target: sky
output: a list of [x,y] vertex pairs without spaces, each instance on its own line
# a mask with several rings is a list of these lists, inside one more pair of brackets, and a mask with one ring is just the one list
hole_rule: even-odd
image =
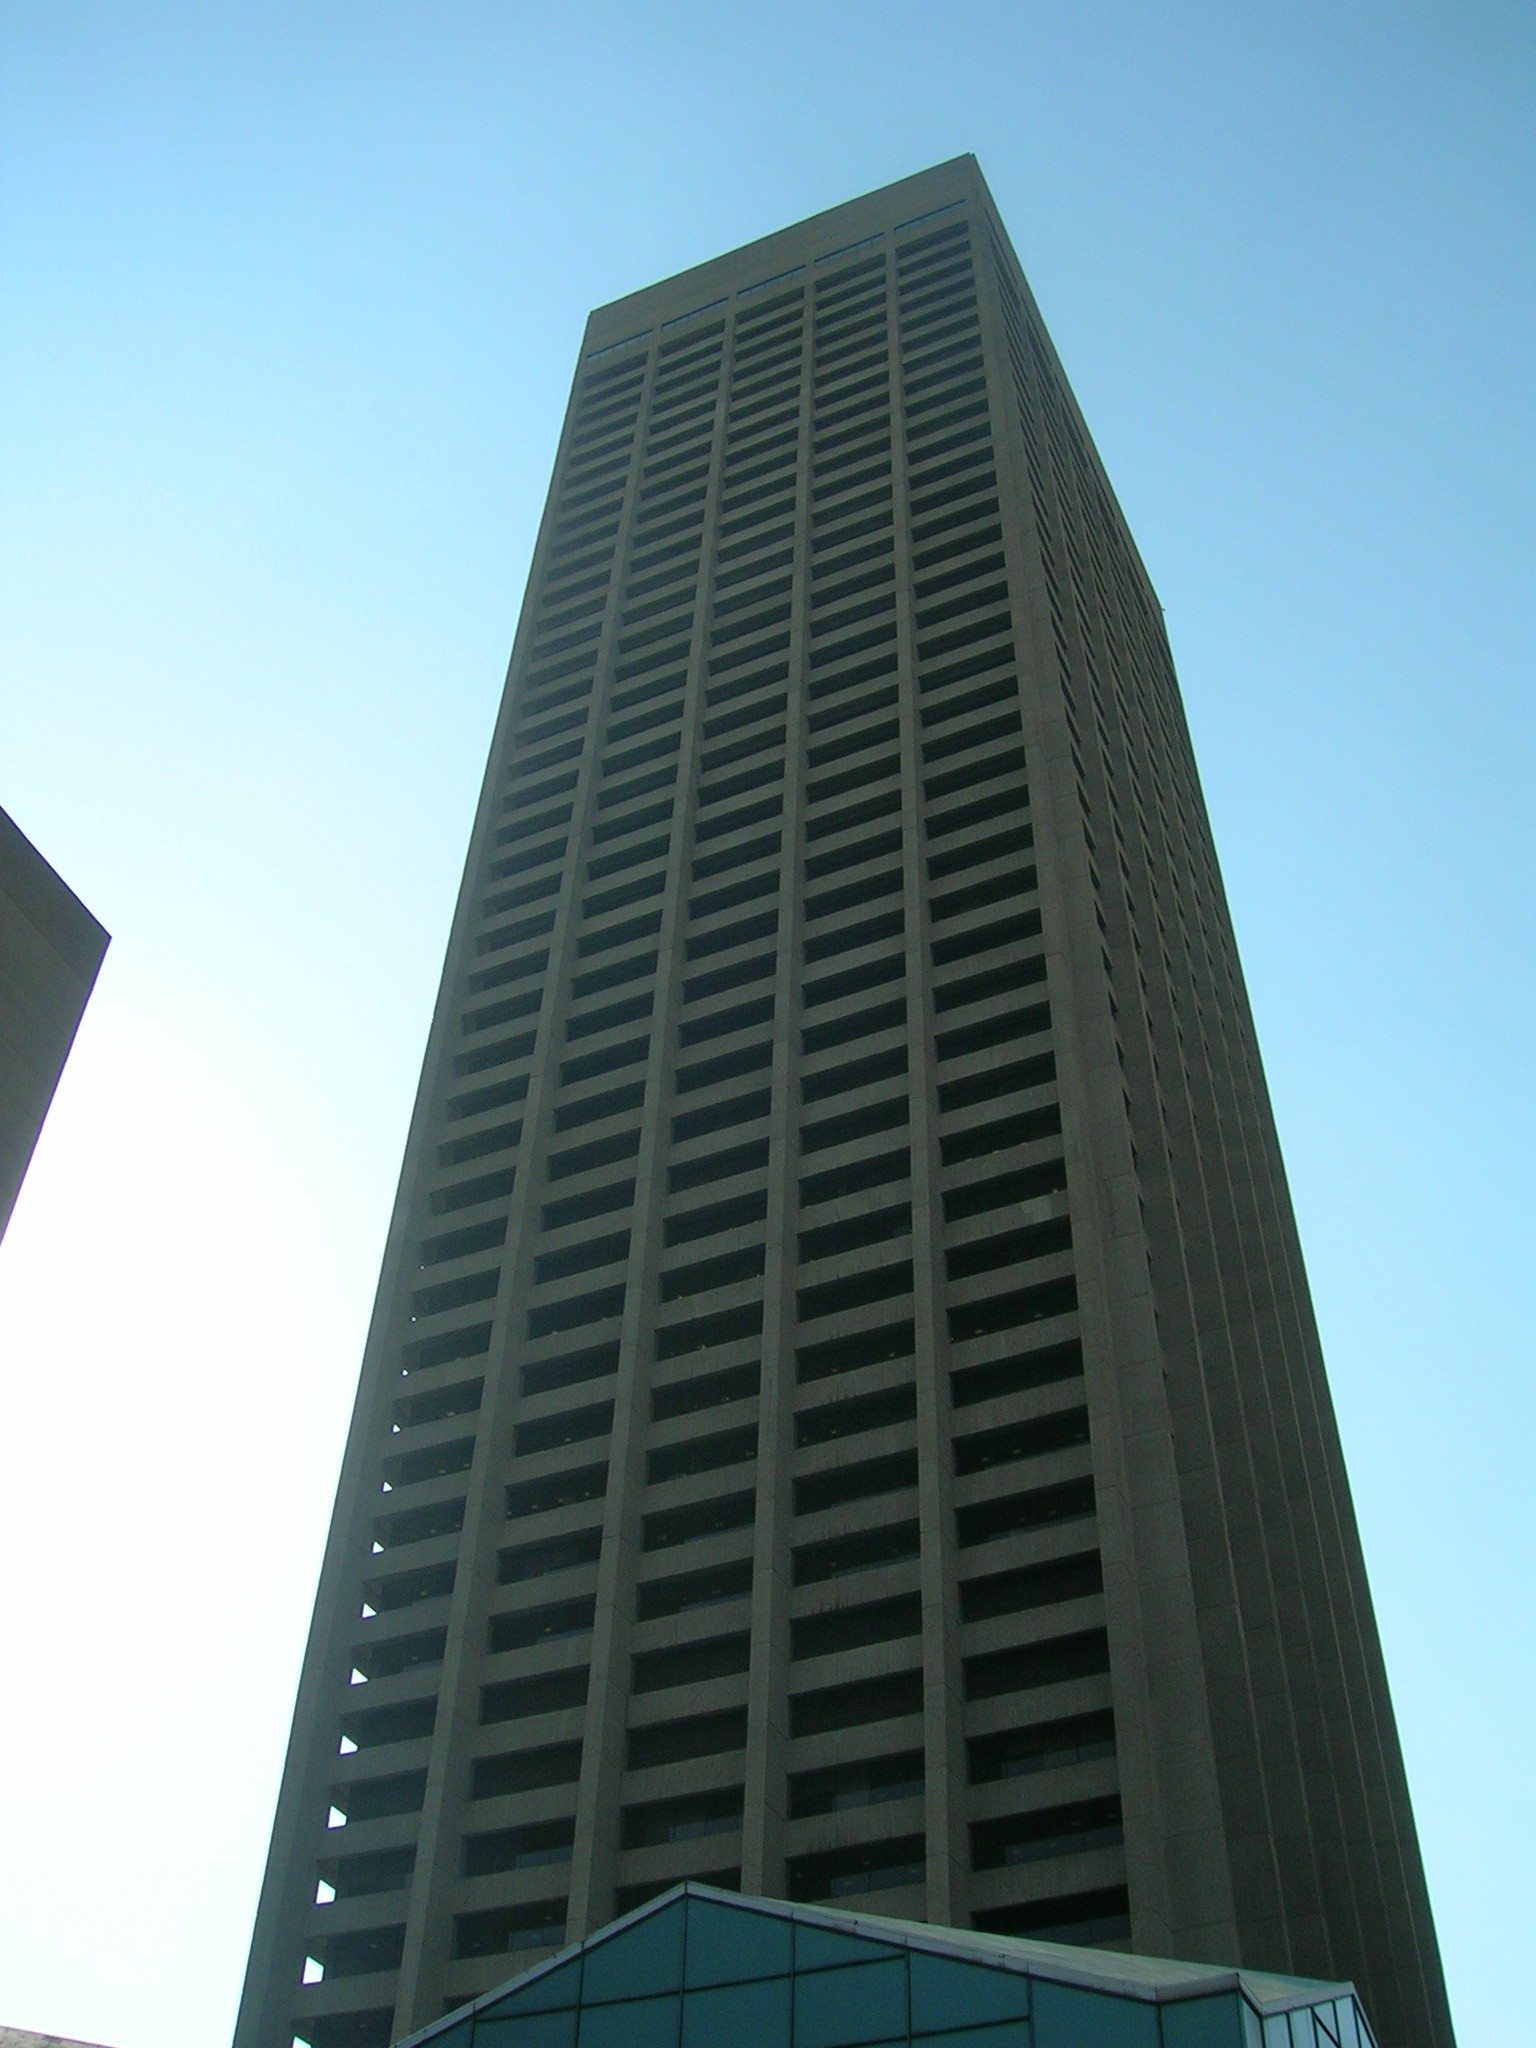
[[112,945],[0,1255],[0,1566],[7,1653],[0,1691],[0,2020],[128,2048],[208,2048],[231,2029],[302,1648],[395,1180],[469,826],[582,326],[590,307],[937,160],[978,154],[1166,608],[1308,1254],[1462,2048],[1527,2038],[1536,1856],[1536,1257],[1532,512],[1536,15],[1502,0],[1315,5],[1039,0],[481,3],[477,0],[0,0],[0,801],[112,932]]

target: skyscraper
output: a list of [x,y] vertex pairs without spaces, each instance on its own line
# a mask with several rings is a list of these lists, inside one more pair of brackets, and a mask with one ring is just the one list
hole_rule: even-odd
[[1260,1064],[1159,609],[976,165],[961,158],[601,309],[589,322],[475,826],[396,1206],[301,1689],[238,2037],[240,2048],[378,2048],[684,1876],[765,1895],[1359,1982],[1385,2043],[1449,2043],[1449,2018],[1363,1565]]

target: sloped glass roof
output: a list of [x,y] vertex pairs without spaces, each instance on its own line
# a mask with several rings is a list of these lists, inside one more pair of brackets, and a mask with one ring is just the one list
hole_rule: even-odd
[[404,2048],[1375,2048],[1351,1986],[1078,1948],[747,1897],[687,1882],[410,2038]]

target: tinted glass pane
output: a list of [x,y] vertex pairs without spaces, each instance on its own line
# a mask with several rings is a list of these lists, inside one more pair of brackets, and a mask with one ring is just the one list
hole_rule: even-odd
[[877,1956],[895,1953],[887,1945],[871,1940],[848,1936],[808,1924],[796,1923],[794,1930],[794,1958],[797,1971],[847,1963],[866,1962]]
[[1166,2006],[1162,2010],[1163,2048],[1245,2048],[1238,1995],[1229,1993]]
[[582,2007],[577,2048],[677,2048],[680,1997],[671,1996]]
[[1158,2008],[1138,2001],[1039,1981],[1033,1985],[1035,2048],[1158,2048]]
[[575,2048],[577,2014],[573,2008],[562,2011],[530,2014],[518,2017],[477,2018],[474,2034],[474,2048]]
[[1356,2023],[1356,2011],[1353,1999],[1346,1998],[1336,2001],[1335,2012],[1338,2023],[1341,2048],[1359,2048],[1363,2037]]
[[1290,2048],[1291,2037],[1287,2017],[1283,2014],[1266,2016],[1263,2022],[1263,2034],[1264,2048]]
[[1017,2020],[991,2026],[922,2036],[922,2048],[1033,2048],[1029,2021]]
[[1292,2048],[1317,2048],[1317,2035],[1310,2010],[1299,2010],[1291,2012],[1289,2018]]
[[742,1908],[731,1908],[693,1897],[688,1903],[686,1985],[702,1986],[787,1973],[791,1966],[791,1924],[787,1919]]
[[790,1979],[782,1977],[757,1983],[691,1991],[684,1998],[682,2048],[760,2048],[788,2048],[790,2037]]
[[795,1981],[795,2048],[853,2048],[853,2044],[871,2043],[906,2033],[906,1971],[904,1959],[898,1959],[798,1976]]
[[1314,2020],[1317,2027],[1320,2048],[1339,2048],[1339,2023],[1335,2004],[1331,2001],[1322,2001],[1312,2007]]
[[433,2037],[432,2048],[470,2048],[471,2040],[471,2020],[467,2015],[463,2020],[452,2027]]
[[578,1996],[580,1963],[574,1959],[512,1990],[503,1998],[481,2009],[476,2020],[481,2027],[488,2016],[539,2011],[575,2004]]
[[1026,1977],[995,1968],[914,1953],[910,1959],[912,2012],[911,2023],[914,2035],[984,2023],[1029,2016],[1029,1983]]
[[681,1899],[586,1951],[582,1997],[584,2003],[677,1990],[681,1987],[684,1920],[684,1904]]

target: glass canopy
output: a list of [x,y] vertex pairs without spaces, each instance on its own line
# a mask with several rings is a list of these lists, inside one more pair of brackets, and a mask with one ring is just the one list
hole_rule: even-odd
[[1205,1965],[1190,1965],[740,1896],[691,1882],[671,1891],[417,2034],[404,2048],[1375,2048],[1352,1987]]

